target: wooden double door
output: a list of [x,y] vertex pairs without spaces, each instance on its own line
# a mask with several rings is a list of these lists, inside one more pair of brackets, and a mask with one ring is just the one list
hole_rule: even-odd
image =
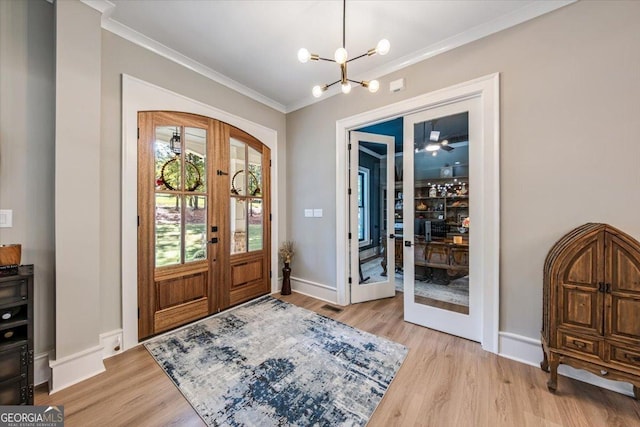
[[254,137],[230,125],[207,117],[177,112],[138,112],[138,165],[138,336],[141,340],[270,292],[270,150]]

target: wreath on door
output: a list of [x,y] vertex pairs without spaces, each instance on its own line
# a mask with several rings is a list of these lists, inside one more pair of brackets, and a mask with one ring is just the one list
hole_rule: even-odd
[[[249,185],[253,179],[253,183],[255,188],[251,193],[252,196],[259,196],[261,192],[258,179],[254,173],[248,170],[247,172],[249,176]],[[246,171],[242,169],[237,171],[233,176],[231,182],[231,193],[234,195],[239,195],[242,190],[236,187],[235,180],[237,176]]]
[[[185,177],[195,176],[195,181],[194,179],[193,184],[186,188],[186,191],[190,192],[194,192],[203,184],[201,175],[199,170],[195,164],[189,160],[185,160],[185,165],[186,169],[185,173]],[[178,183],[171,183],[167,176],[164,175],[167,171],[167,167],[180,158],[176,157],[165,162],[162,167],[161,171],[160,178],[157,179],[156,183],[158,186],[163,185],[169,190],[177,190]]]

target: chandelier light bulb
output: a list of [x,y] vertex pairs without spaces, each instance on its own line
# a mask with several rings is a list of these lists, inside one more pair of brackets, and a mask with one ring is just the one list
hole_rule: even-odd
[[298,59],[301,63],[305,63],[308,62],[311,57],[311,55],[309,51],[305,48],[301,48],[298,52],[297,57],[298,55]]
[[437,156],[437,151],[433,151],[432,154],[432,156]]
[[312,92],[313,96],[317,98],[321,97],[324,91],[323,87],[319,85],[317,85],[313,87]]
[[347,60],[348,54],[345,48],[343,47],[339,47],[335,52],[334,57],[335,61],[339,64],[344,64]]
[[378,43],[376,47],[376,52],[380,55],[386,55],[390,50],[390,42],[386,39],[381,39]]
[[448,140],[446,139],[442,141],[441,140],[441,144],[444,146],[448,145]]
[[351,84],[350,82],[346,82],[341,85],[342,92],[345,94],[349,94],[351,90]]
[[380,86],[379,81],[375,80],[370,80],[367,86],[369,91],[372,93],[374,93],[378,91]]

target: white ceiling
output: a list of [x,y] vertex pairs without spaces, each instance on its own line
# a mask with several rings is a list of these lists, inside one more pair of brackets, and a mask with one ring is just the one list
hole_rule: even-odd
[[[311,88],[317,84],[331,83],[341,78],[338,65],[324,61],[302,64],[297,61],[297,49],[304,47],[321,56],[331,58],[342,40],[342,2],[335,0],[260,1],[256,0],[229,1],[218,0],[83,0],[89,5],[103,11],[103,27],[185,65],[213,79],[283,112],[289,112],[316,101],[311,94]],[[533,18],[565,5],[572,1],[533,1],[529,0],[413,1],[375,1],[351,0],[346,2],[346,46],[350,57],[364,53],[382,38],[387,38],[392,45],[389,55],[362,58],[349,64],[348,76],[357,81],[374,79],[432,56]],[[330,90],[323,98],[335,92]]]

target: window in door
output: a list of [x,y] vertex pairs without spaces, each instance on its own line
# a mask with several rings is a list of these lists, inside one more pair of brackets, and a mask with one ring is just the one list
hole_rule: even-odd
[[358,189],[358,237],[360,246],[366,246],[370,244],[370,189],[369,185],[370,169],[363,167],[359,167],[358,176],[358,181],[357,185]]
[[231,211],[231,254],[237,254],[262,250],[264,245],[263,238],[264,217],[263,212],[263,191],[261,187],[262,179],[262,153],[242,141],[231,138],[230,149],[231,154],[230,159],[231,188],[230,193],[231,201],[230,205]]
[[207,258],[206,222],[207,218],[206,175],[206,152],[207,130],[198,128],[178,126],[157,126],[155,130],[154,155],[155,159],[155,267],[161,267],[203,260]]

